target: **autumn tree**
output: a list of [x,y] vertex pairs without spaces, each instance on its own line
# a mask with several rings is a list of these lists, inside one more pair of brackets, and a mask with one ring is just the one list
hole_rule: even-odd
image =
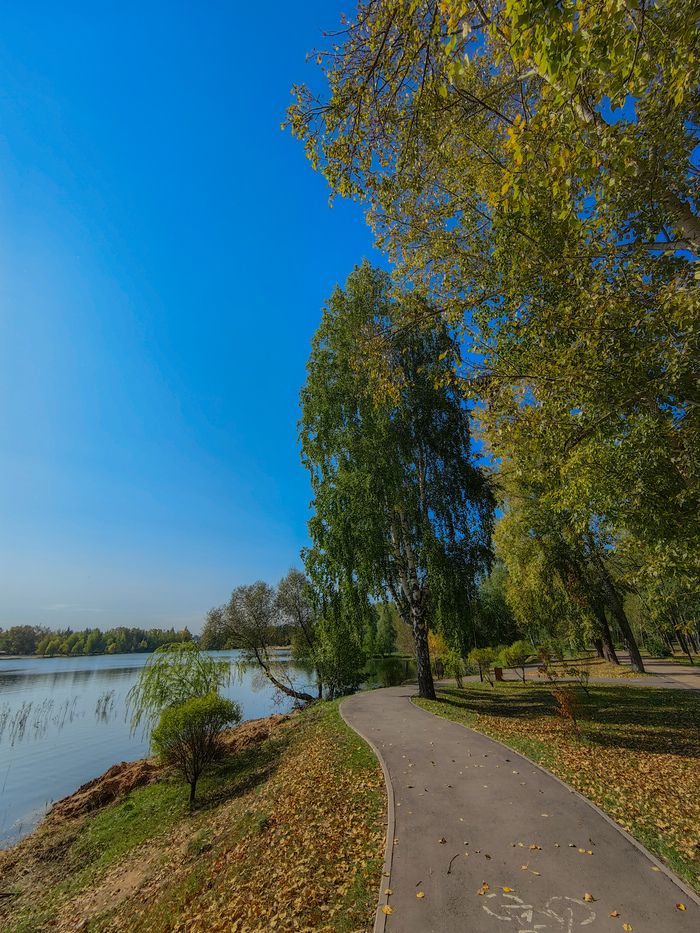
[[[420,695],[434,699],[427,640],[428,625],[442,629],[452,641],[469,616],[468,592],[489,559],[493,501],[487,481],[474,462],[471,450],[469,415],[462,394],[450,378],[450,361],[459,350],[444,326],[422,331],[397,331],[398,303],[388,299],[388,276],[365,263],[351,274],[344,290],[337,288],[325,306],[322,321],[313,339],[302,398],[300,429],[302,458],[312,477],[314,517],[308,522],[313,544],[304,557],[308,574],[325,603],[357,607],[357,611],[370,600],[390,597],[415,638]],[[381,345],[379,366],[362,355],[368,340]]]
[[[618,530],[631,528],[649,562],[640,572],[650,575],[686,573],[697,587],[700,576],[700,476],[700,306],[694,263],[700,252],[697,63],[695,51],[700,25],[682,0],[647,5],[611,0],[506,0],[417,0],[368,0],[318,54],[330,92],[321,98],[302,85],[288,114],[293,132],[304,141],[314,167],[324,172],[334,192],[364,200],[380,244],[397,264],[396,281],[427,296],[468,345],[460,369],[465,389],[481,397],[495,434],[511,422],[541,440],[557,436],[561,508],[587,511]],[[425,321],[424,305],[403,304],[401,323]]]

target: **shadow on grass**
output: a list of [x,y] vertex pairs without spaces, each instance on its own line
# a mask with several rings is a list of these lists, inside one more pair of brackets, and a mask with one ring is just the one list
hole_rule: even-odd
[[[588,743],[613,749],[622,748],[660,754],[673,754],[700,759],[700,696],[684,691],[624,686],[609,686],[589,685],[589,698],[580,687],[569,685],[574,689],[580,704],[582,722],[590,727],[585,731]],[[460,689],[456,687],[440,687],[439,692],[440,702],[465,714],[500,717],[514,721],[533,721],[557,717],[551,684],[498,684],[493,687],[478,684]]]
[[225,802],[244,796],[259,785],[269,780],[279,768],[282,756],[290,741],[290,732],[285,732],[241,751],[227,754],[214,761],[200,779],[194,805],[193,812],[215,809]]

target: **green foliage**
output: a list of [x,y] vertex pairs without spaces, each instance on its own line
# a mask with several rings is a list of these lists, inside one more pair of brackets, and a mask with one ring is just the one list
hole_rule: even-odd
[[179,706],[192,699],[216,693],[230,682],[231,671],[228,660],[213,658],[205,654],[194,641],[164,645],[153,653],[142,669],[137,682],[127,695],[126,700],[127,715],[131,713],[130,725],[132,734],[142,725],[144,733],[151,731],[166,708]]
[[509,668],[521,672],[520,677],[525,683],[525,665],[532,652],[532,648],[527,642],[520,640],[505,649],[502,656],[503,663]]
[[[698,591],[700,580],[700,412],[700,299],[695,262],[700,255],[700,173],[696,148],[700,119],[698,38],[700,22],[683,0],[636,4],[598,0],[505,0],[396,3],[392,0],[361,2],[356,16],[318,57],[329,86],[325,99],[301,85],[288,112],[290,126],[335,193],[365,199],[378,242],[397,264],[395,282],[432,302],[466,342],[465,361],[453,360],[466,392],[482,399],[481,425],[496,463],[509,459],[530,478],[552,477],[548,494],[553,512],[565,513],[577,535],[601,528],[605,536],[626,537],[637,567],[630,566],[629,585],[639,587],[670,575],[682,579],[688,592]],[[550,606],[525,605],[523,612],[554,617],[562,607],[575,627],[586,624],[558,592]],[[431,315],[419,302],[404,304],[394,328],[426,324]],[[522,445],[538,451],[537,459],[513,456]],[[380,358],[386,344],[375,344]]]
[[194,802],[197,782],[202,773],[218,752],[221,731],[226,727],[240,722],[242,714],[239,705],[214,693],[210,693],[205,696],[196,696],[176,706],[169,706],[162,711],[159,722],[151,736],[152,747],[156,755],[162,762],[175,768],[190,786],[190,805]]
[[457,686],[461,688],[463,683],[464,665],[462,658],[456,648],[451,648],[443,659],[444,669],[446,677],[456,679]]
[[483,682],[485,675],[490,684],[492,683],[491,670],[491,666],[494,656],[494,650],[491,647],[475,648],[470,651],[468,661],[478,666],[480,679]]
[[[309,524],[313,545],[305,554],[305,565],[318,595],[321,615],[327,605],[343,605],[356,626],[361,624],[371,598],[384,599],[388,591],[402,619],[413,629],[418,649],[418,678],[421,692],[432,691],[427,653],[427,622],[447,632],[458,628],[468,612],[467,596],[477,575],[488,563],[493,503],[490,488],[471,456],[468,412],[462,394],[450,381],[450,362],[459,351],[445,329],[398,333],[391,330],[398,318],[398,306],[388,297],[389,277],[365,264],[351,273],[344,291],[338,288],[327,302],[307,366],[307,382],[303,388],[300,433],[303,460],[311,474],[314,514]],[[368,358],[364,351],[368,345],[381,347],[380,356]]]

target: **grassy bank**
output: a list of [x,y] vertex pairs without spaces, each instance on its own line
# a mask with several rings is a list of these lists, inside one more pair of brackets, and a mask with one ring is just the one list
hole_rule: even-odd
[[579,705],[580,735],[558,715],[549,685],[506,682],[493,686],[478,684],[438,689],[439,701],[414,700],[423,708],[469,726],[506,743],[549,769],[601,808],[665,862],[694,889],[700,889],[700,696],[687,692],[625,686],[590,685],[588,698],[580,688],[573,690]]
[[381,770],[367,746],[341,720],[336,703],[320,705],[281,724],[266,740],[221,760],[200,782],[195,810],[187,809],[188,788],[168,775],[111,806],[53,826],[50,821],[12,849],[0,854],[0,891],[16,893],[0,899],[0,928],[6,933],[83,930],[93,933],[163,933],[167,931],[247,933],[278,930],[312,933],[364,933],[372,928],[384,849],[385,793]]

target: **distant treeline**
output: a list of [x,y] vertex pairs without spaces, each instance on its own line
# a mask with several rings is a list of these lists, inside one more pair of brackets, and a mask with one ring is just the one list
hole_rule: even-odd
[[69,629],[55,632],[41,626],[24,625],[11,627],[6,631],[0,629],[0,651],[9,654],[49,656],[79,656],[103,654],[145,653],[152,652],[164,644],[190,641],[192,636],[188,629],[177,632],[172,628],[168,630],[117,627],[104,632],[97,628],[76,632]]

